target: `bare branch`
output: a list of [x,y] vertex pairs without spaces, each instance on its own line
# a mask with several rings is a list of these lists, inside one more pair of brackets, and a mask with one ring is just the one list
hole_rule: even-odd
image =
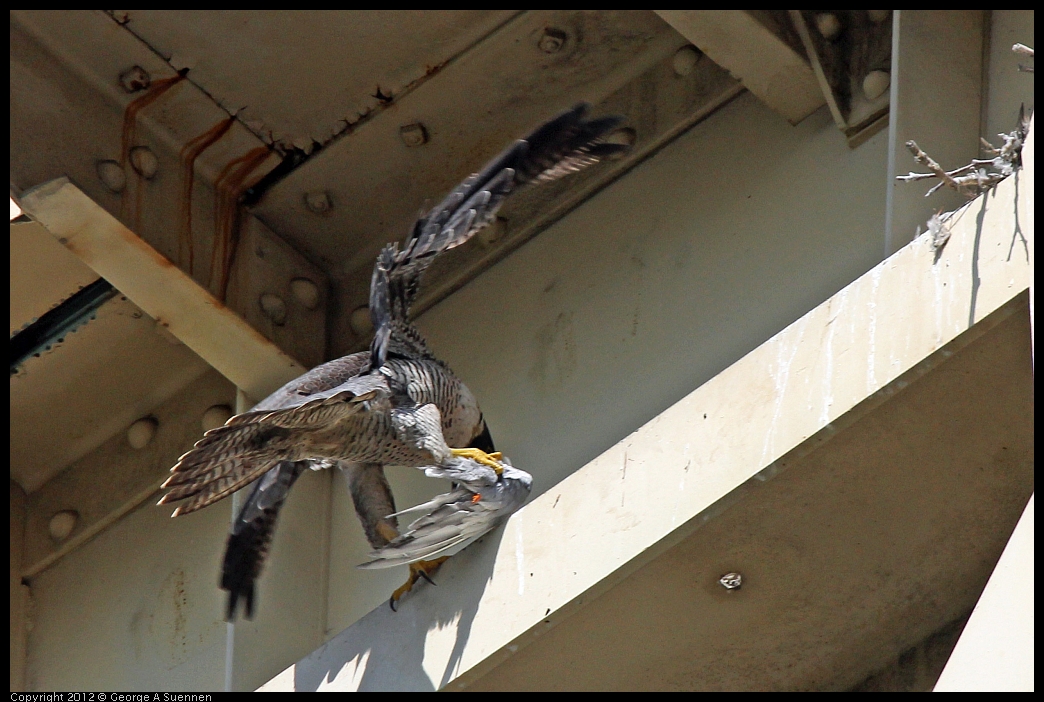
[[915,141],[911,140],[904,144],[913,154],[916,161],[930,170],[934,176],[940,178],[943,182],[956,190],[960,191],[960,187],[957,182],[917,145]]
[[936,178],[941,181],[927,191],[925,197],[930,196],[945,184],[971,199],[994,185],[1013,173],[1021,166],[1021,150],[1029,129],[1029,122],[1023,107],[1020,111],[1017,127],[1011,133],[998,135],[1004,143],[1001,147],[995,147],[984,139],[980,139],[984,151],[993,158],[973,159],[969,164],[947,172],[913,141],[906,142],[906,146],[914,156],[915,160],[929,169],[931,173],[910,173],[904,176],[896,176],[896,181],[911,182]]

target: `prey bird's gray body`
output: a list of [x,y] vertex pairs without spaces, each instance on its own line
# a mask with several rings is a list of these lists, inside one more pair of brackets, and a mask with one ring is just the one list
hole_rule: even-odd
[[[245,598],[247,617],[252,616],[255,584],[270,546],[278,513],[294,482],[305,469],[342,468],[347,474],[351,496],[376,560],[368,567],[388,566],[453,552],[487,532],[525,501],[531,482],[529,475],[504,463],[496,469],[453,453],[449,447],[472,447],[491,454],[495,449],[476,400],[466,386],[430,350],[408,317],[423,273],[438,254],[463,243],[493,220],[504,199],[521,186],[559,178],[627,148],[602,141],[622,121],[617,117],[586,119],[586,105],[578,105],[512,145],[480,172],[468,178],[416,224],[403,245],[388,244],[378,257],[371,282],[370,307],[375,333],[370,349],[325,363],[285,385],[249,411],[208,432],[176,465],[163,487],[169,490],[159,504],[182,501],[173,517],[200,509],[256,481],[232,528],[226,549],[221,586],[229,591],[228,618],[234,619],[238,599]],[[385,465],[424,467],[429,475],[455,480],[455,490],[407,512],[428,511],[400,536],[393,496],[382,469]]]
[[419,514],[403,534],[371,554],[372,560],[358,567],[369,569],[386,568],[455,554],[491,530],[522,506],[531,491],[532,479],[530,474],[513,467],[507,459],[502,460],[502,473],[498,476],[493,468],[473,460],[453,457],[443,465],[433,465],[424,469],[428,477],[452,480],[454,487],[451,491],[395,515]]

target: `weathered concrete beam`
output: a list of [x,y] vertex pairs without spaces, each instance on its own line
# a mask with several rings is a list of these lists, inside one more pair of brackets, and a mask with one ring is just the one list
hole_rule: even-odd
[[497,667],[588,606],[598,607],[596,599],[686,538],[723,518],[747,490],[794,472],[793,462],[826,444],[842,428],[880,408],[899,392],[996,327],[1017,341],[1019,329],[1003,322],[1018,313],[1031,276],[1028,252],[1020,242],[1015,198],[1025,197],[1019,174],[956,213],[948,223],[953,235],[938,256],[927,236],[917,239],[520,511],[485,543],[450,561],[440,573],[438,588],[419,589],[397,613],[378,608],[260,689],[265,690],[322,690],[460,688],[496,678]]
[[26,192],[20,201],[23,210],[46,228],[71,251],[238,387],[254,398],[262,398],[306,370],[301,363],[290,357],[168,260],[137,236],[65,178],[60,178]]
[[762,101],[793,124],[797,124],[826,102],[809,62],[753,17],[750,13],[731,10],[657,10],[657,14],[705,53],[716,63],[728,70]]
[[999,692],[1034,691],[1034,502],[1031,498],[955,648],[934,689],[938,692]]

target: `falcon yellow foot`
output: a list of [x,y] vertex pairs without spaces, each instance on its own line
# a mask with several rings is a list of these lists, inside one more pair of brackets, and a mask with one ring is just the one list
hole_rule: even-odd
[[465,458],[469,458],[479,463],[490,467],[495,471],[498,476],[502,474],[503,468],[499,461],[503,457],[501,452],[488,453],[476,448],[451,448],[450,450],[452,455]]
[[435,584],[430,575],[435,573],[444,562],[449,559],[449,555],[435,559],[426,561],[422,560],[409,564],[409,576],[406,583],[394,591],[390,599],[389,604],[393,611],[397,611],[397,603],[406,593],[410,592],[417,581],[422,578],[426,580],[433,585]]

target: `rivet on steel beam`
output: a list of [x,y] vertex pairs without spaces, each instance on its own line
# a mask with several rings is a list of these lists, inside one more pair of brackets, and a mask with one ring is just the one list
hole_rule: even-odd
[[320,300],[318,286],[311,280],[307,278],[294,278],[290,283],[291,291],[294,296],[306,309],[313,310],[317,308]]
[[867,10],[869,18],[874,24],[879,24],[887,20],[891,12],[890,10]]
[[412,148],[424,145],[428,140],[428,135],[425,126],[419,122],[406,125],[400,127],[400,137],[406,146]]
[[283,325],[287,317],[287,309],[285,301],[279,296],[271,293],[263,293],[260,298],[259,303],[263,313],[269,319],[276,325]]
[[231,408],[227,405],[214,405],[207,409],[202,416],[201,425],[204,432],[224,425],[233,415]]
[[731,572],[724,575],[719,579],[719,583],[727,590],[735,590],[740,588],[742,584],[742,575],[736,572]]
[[78,513],[73,510],[62,510],[53,515],[49,522],[48,530],[52,539],[56,542],[64,541],[71,533],[75,527],[78,520]]
[[364,337],[374,330],[373,329],[369,308],[366,306],[361,306],[352,311],[349,318],[349,325],[353,332],[360,337]]
[[104,160],[98,162],[96,167],[98,175],[104,186],[113,193],[118,193],[122,192],[126,185],[126,174],[117,162],[112,160]]
[[[637,136],[635,129],[628,127],[623,127],[609,134],[604,140],[606,143],[619,144],[628,146],[632,146],[636,142]],[[610,156],[609,160],[617,160],[626,156],[628,152],[620,151]]]
[[137,420],[131,425],[127,432],[128,443],[134,448],[140,450],[149,444],[154,437],[158,423],[154,418],[148,417]]
[[142,146],[134,147],[130,152],[130,161],[135,171],[147,179],[152,179],[156,174],[158,167],[158,160],[156,156],[148,147]]
[[688,45],[677,50],[674,55],[672,61],[672,66],[675,74],[681,77],[689,75],[702,56],[702,53],[692,45]]
[[151,83],[151,78],[148,72],[140,66],[136,65],[119,75],[119,80],[121,87],[128,93],[134,93],[148,88]]
[[841,32],[842,28],[841,24],[836,15],[829,13],[822,13],[817,15],[815,19],[817,28],[822,36],[828,40],[832,40],[837,37]]
[[890,76],[888,72],[880,70],[875,70],[867,74],[864,78],[862,84],[863,92],[868,100],[873,100],[880,96],[889,88],[890,82]]
[[545,28],[537,43],[539,49],[545,53],[552,54],[559,52],[563,47],[567,40],[567,34],[562,30],[555,28]]
[[319,214],[325,213],[331,209],[332,205],[329,195],[326,191],[313,191],[305,194],[305,202],[308,209],[314,213]]

